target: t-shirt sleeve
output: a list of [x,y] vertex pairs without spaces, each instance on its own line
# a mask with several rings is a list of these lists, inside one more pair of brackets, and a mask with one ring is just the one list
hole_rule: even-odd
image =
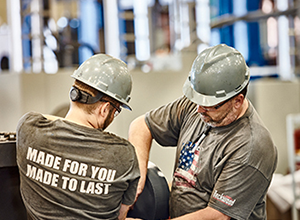
[[160,107],[151,111],[146,114],[145,119],[147,125],[151,132],[152,136],[156,141],[158,143],[163,146],[176,146],[178,140],[181,127],[185,116],[186,118],[190,108],[195,108],[195,105],[183,96],[173,102]]
[[228,163],[222,172],[214,188],[208,205],[213,208],[218,210],[227,215],[235,219],[248,219],[255,206],[259,203],[259,199],[263,201],[261,197],[265,194],[270,182],[264,177],[262,173],[258,170],[250,166],[245,166],[240,164]]

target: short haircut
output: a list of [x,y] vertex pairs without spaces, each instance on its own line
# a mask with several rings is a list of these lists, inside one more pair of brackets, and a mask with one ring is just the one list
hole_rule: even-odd
[[[88,85],[76,79],[73,85],[73,87],[75,87],[82,91],[83,91],[89,94],[94,97],[100,92],[103,96],[102,97],[99,101],[104,101],[111,102],[114,104],[120,103],[118,101],[107,95]],[[100,102],[93,103],[91,104],[76,102],[79,107],[83,109],[86,113],[91,114],[92,114],[95,109],[99,106]]]

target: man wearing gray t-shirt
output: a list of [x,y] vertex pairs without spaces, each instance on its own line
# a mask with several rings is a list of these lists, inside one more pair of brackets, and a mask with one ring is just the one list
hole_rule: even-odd
[[184,95],[171,103],[167,104],[149,112],[145,115],[139,117],[132,122],[129,132],[129,140],[136,148],[140,166],[141,177],[138,189],[139,194],[144,186],[146,167],[153,138],[162,146],[177,146],[177,151],[170,200],[170,217],[178,219],[250,219],[254,220],[266,219],[266,194],[277,164],[277,152],[270,135],[251,103],[246,97],[250,76],[249,70],[241,54],[233,48],[223,44],[206,49],[195,58],[190,74],[183,87]]
[[104,219],[125,219],[130,206],[134,204],[139,177],[139,169],[138,162],[134,147],[127,140],[105,131],[105,129],[121,111],[121,107],[131,110],[128,104],[130,97],[132,81],[126,64],[120,60],[104,54],[97,54],[86,60],[72,75],[75,80],[70,92],[70,109],[65,118],[31,112],[27,113],[20,119],[17,129],[17,162],[20,174],[20,190],[28,215],[28,219],[62,220],[69,219],[83,219],[87,220]]

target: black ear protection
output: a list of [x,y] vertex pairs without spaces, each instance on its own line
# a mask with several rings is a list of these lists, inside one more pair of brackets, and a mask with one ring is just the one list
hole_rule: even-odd
[[100,100],[103,96],[104,95],[100,92],[99,91],[95,97],[94,97],[86,92],[78,89],[79,88],[73,87],[72,87],[70,91],[70,98],[72,101],[76,101],[81,103],[90,104],[95,103]]

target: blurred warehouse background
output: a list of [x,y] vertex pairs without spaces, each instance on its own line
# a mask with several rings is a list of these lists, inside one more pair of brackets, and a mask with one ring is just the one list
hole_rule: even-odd
[[[18,120],[26,111],[38,111],[44,113],[64,116],[68,110],[69,101],[68,92],[73,81],[70,76],[76,67],[95,53],[106,53],[119,58],[127,63],[132,73],[133,85],[131,104],[133,112],[124,111],[107,130],[126,138],[130,122],[135,118],[153,108],[171,101],[182,95],[182,86],[189,72],[192,63],[197,54],[207,47],[221,43],[225,43],[236,48],[243,54],[251,72],[250,91],[248,97],[255,106],[272,135],[279,152],[279,160],[276,172],[284,175],[290,172],[288,149],[288,136],[286,124],[287,115],[300,113],[300,0],[0,0],[0,131],[15,131]],[[154,142],[150,160],[159,166],[171,182],[175,149],[163,149]]]

